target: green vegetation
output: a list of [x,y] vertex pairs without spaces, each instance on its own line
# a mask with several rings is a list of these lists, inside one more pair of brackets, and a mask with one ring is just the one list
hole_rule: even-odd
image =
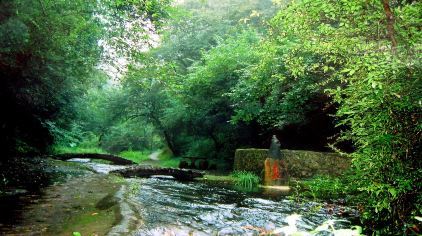
[[232,176],[234,175],[206,175],[208,174],[204,175],[203,180],[207,181],[208,182],[222,183],[233,184],[235,183],[235,180],[236,178]]
[[58,154],[71,153],[103,153],[103,154],[107,153],[107,152],[100,148],[96,147],[85,148],[77,147],[71,147],[55,146],[53,150],[55,151],[53,152]]
[[[184,1],[172,4],[170,0],[113,0],[92,1],[0,0],[0,105],[4,111],[0,117],[0,144],[4,146],[1,162],[15,161],[19,156],[31,156],[53,152],[104,152],[121,155],[137,162],[146,161],[148,152],[168,150],[158,158],[161,165],[176,167],[182,157],[201,157],[212,161],[227,171],[231,170],[235,150],[239,148],[268,148],[271,135],[277,134],[283,148],[326,151],[330,149],[344,153],[352,159],[352,169],[340,179],[318,178],[304,183],[304,187],[314,197],[339,197],[353,195],[353,203],[362,205],[362,222],[368,234],[420,233],[420,222],[414,218],[422,215],[421,113],[422,107],[421,59],[422,39],[421,26],[422,2],[413,0],[400,1],[382,0],[298,0],[292,1],[250,0]],[[253,186],[257,181],[254,176],[244,174],[240,185]],[[4,185],[11,182],[12,176],[2,176]]]
[[244,189],[251,190],[255,188],[259,185],[261,181],[260,177],[251,172],[243,171],[234,171],[231,176],[235,179],[234,180],[235,185]]
[[167,167],[178,168],[179,164],[181,160],[180,158],[167,158],[169,159],[164,159],[160,160],[158,165],[162,167]]
[[[353,142],[355,150],[351,155],[353,159],[353,180],[348,183],[356,186],[364,202],[365,210],[362,217],[364,223],[380,233],[397,232],[413,222],[412,216],[419,215],[421,201],[420,194],[421,187],[418,152],[420,154],[420,119],[416,118],[420,112],[421,88],[420,78],[421,68],[416,55],[411,52],[420,48],[420,35],[414,27],[415,19],[421,19],[415,13],[422,8],[420,3],[405,3],[394,5],[386,1],[372,1],[369,6],[366,2],[346,1],[339,2],[313,1],[300,1],[292,4],[274,18],[275,37],[272,42],[283,45],[290,38],[296,39],[284,51],[284,62],[291,77],[302,78],[312,74],[316,79],[321,73],[325,77],[308,86],[318,85],[333,100],[330,104],[338,104],[337,119],[343,131],[338,141],[349,140]],[[383,22],[383,30],[379,31],[375,22]],[[396,14],[390,18],[389,14]]]
[[141,162],[149,159],[149,152],[136,151],[128,150],[130,151],[125,151],[121,152],[118,156],[122,157],[126,159],[131,160],[137,163],[141,163]]
[[311,179],[298,182],[295,191],[298,191],[301,196],[311,197],[315,200],[324,199],[336,200],[341,199],[349,200],[354,195],[349,195],[352,191],[349,190],[350,186],[345,182],[345,178],[334,177],[324,176],[316,176]]

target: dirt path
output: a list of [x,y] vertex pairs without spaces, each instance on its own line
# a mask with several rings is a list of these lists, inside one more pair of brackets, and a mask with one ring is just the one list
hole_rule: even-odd
[[159,161],[159,156],[162,152],[163,151],[159,150],[157,151],[156,151],[149,155],[149,159],[155,161]]

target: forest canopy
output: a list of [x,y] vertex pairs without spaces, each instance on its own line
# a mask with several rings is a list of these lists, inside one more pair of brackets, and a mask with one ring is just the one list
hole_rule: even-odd
[[268,148],[271,136],[276,133],[283,148],[339,152],[352,158],[353,168],[345,177],[350,182],[345,191],[358,196],[363,207],[362,220],[369,230],[381,232],[404,232],[416,221],[414,216],[421,216],[421,143],[422,85],[421,81],[422,19],[422,5],[421,1],[357,0],[300,0],[290,1],[252,0],[186,1],[154,0],[51,1],[45,0],[0,0],[0,102],[4,112],[0,119],[0,142],[5,153],[3,159],[67,151],[78,148],[118,154],[127,150],[150,151],[165,149],[175,157],[196,156],[216,161],[219,168],[230,170],[236,148]]

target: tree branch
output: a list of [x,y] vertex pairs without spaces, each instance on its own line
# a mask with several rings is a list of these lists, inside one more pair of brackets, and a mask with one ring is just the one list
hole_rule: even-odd
[[395,19],[390,7],[389,0],[381,0],[383,5],[384,10],[386,17],[387,36],[388,36],[391,42],[392,50],[395,51],[397,46],[397,42],[395,36],[394,27]]

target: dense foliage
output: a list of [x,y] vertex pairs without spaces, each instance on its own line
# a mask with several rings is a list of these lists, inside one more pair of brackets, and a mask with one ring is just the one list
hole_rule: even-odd
[[[100,5],[93,1],[47,1],[43,0],[35,1],[19,0],[9,1],[0,1],[0,90],[1,106],[5,109],[0,119],[0,143],[4,146],[5,156],[11,156],[21,153],[32,153],[45,152],[53,140],[53,136],[70,136],[62,132],[72,129],[72,122],[76,117],[77,110],[75,103],[75,98],[83,96],[87,88],[98,85],[98,78],[102,74],[97,68],[102,58],[107,57],[100,46],[100,39],[115,47],[122,47],[128,37],[122,33],[118,27],[109,28],[106,16],[118,14],[125,17],[128,13],[145,15],[144,19],[156,22],[168,13],[164,10],[169,3],[164,1],[116,1],[105,1]],[[134,29],[131,31],[144,33],[146,29]],[[117,42],[112,43],[111,37]]]
[[52,142],[52,137],[48,127],[53,125],[50,121],[57,120],[65,124],[72,116],[73,111],[68,102],[82,92],[82,83],[88,83],[89,74],[95,70],[95,65],[100,55],[95,39],[99,37],[100,29],[88,12],[92,9],[92,4],[85,1],[75,1],[72,5],[65,1],[46,2],[42,1],[0,1],[0,49],[1,105],[4,110],[1,120],[1,142],[8,154],[12,154],[17,152],[42,151]]
[[418,1],[359,0],[229,1],[200,1],[188,0],[171,6],[169,0],[59,1],[0,0],[0,102],[6,113],[0,117],[0,140],[8,157],[24,153],[45,153],[54,142],[56,151],[68,151],[75,148],[118,153],[138,161],[146,159],[146,154],[161,148],[178,157],[204,157],[225,168],[230,167],[235,149],[245,147],[268,147],[272,135],[277,134],[283,148],[326,150],[330,148],[353,158],[353,166],[343,179],[320,178],[306,184],[313,196],[354,196],[351,201],[362,206],[362,220],[368,230],[383,234],[418,233],[416,216],[421,216],[421,139],[422,89],[421,76],[422,4]]
[[[365,212],[362,217],[375,230],[382,228],[391,232],[397,232],[407,227],[413,220],[411,216],[419,215],[421,200],[420,196],[421,186],[420,171],[421,135],[420,117],[421,111],[421,72],[420,57],[417,52],[420,48],[421,36],[419,30],[421,4],[409,2],[391,4],[387,1],[302,1],[293,3],[273,19],[274,37],[278,45],[290,44],[288,51],[284,53],[284,63],[290,66],[287,70],[301,80],[309,76],[322,75],[323,80],[315,85],[326,87],[325,92],[330,95],[339,108],[337,112],[338,124],[348,128],[342,133],[340,139],[352,141],[357,151],[353,152],[354,184],[365,199]],[[318,58],[309,64],[308,58]]]

